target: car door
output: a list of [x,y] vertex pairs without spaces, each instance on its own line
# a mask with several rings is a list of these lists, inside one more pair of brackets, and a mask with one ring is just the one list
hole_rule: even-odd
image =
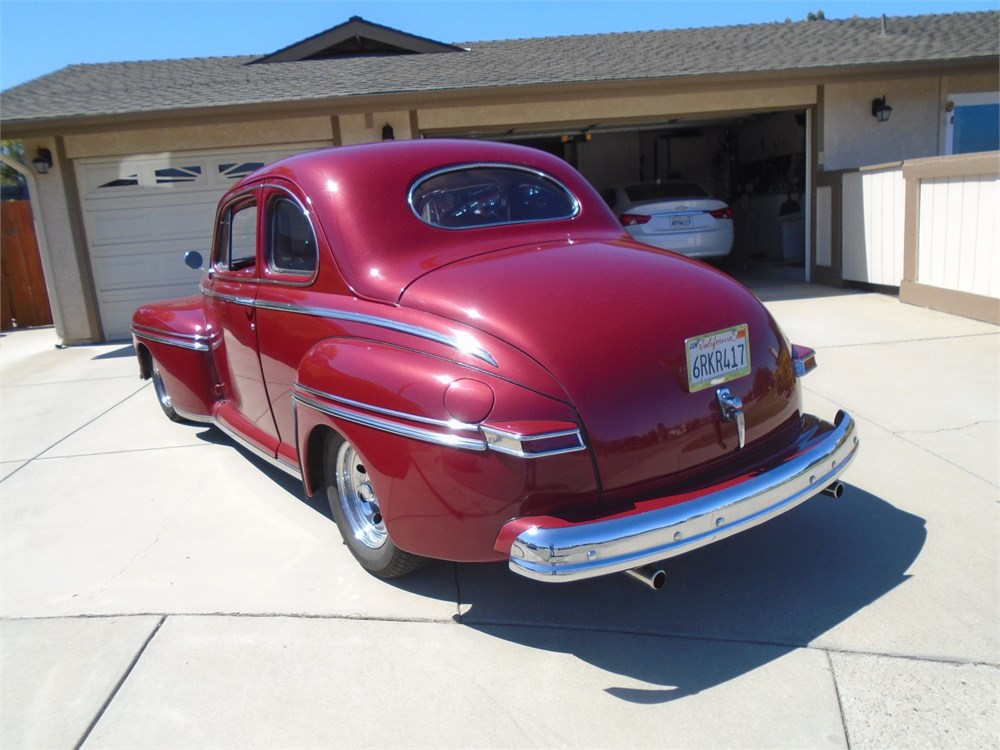
[[307,350],[317,342],[344,333],[343,327],[338,321],[326,316],[324,311],[342,306],[349,297],[349,292],[332,263],[323,263],[321,259],[331,257],[326,238],[304,194],[296,186],[271,178],[261,195],[263,258],[257,299],[258,331],[260,362],[279,437],[277,459],[292,467],[298,466],[292,391],[300,361]]
[[256,301],[260,284],[261,255],[260,200],[261,189],[258,185],[236,196],[220,209],[211,266],[204,282],[209,324],[216,327],[218,336],[213,354],[221,389],[215,416],[220,426],[269,456],[276,456],[278,434],[265,387],[258,354],[257,316]]

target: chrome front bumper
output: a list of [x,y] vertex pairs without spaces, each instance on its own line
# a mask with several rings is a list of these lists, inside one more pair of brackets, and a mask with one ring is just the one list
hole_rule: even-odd
[[514,519],[506,525],[521,529],[511,545],[509,566],[514,573],[545,582],[565,582],[621,572],[685,553],[753,527],[795,507],[833,483],[856,455],[859,443],[854,421],[846,412],[839,411],[833,425],[806,415],[808,427],[799,452],[776,466],[738,482],[679,503],[668,497],[636,504],[636,510],[612,518],[573,524],[549,518],[538,519],[538,525],[526,525],[531,519]]

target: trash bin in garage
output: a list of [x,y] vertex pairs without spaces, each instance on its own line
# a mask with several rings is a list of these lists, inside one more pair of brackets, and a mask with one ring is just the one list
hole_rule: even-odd
[[781,232],[782,242],[782,259],[786,261],[804,260],[805,241],[804,232],[804,219],[799,202],[792,200],[788,200],[780,206],[778,220]]

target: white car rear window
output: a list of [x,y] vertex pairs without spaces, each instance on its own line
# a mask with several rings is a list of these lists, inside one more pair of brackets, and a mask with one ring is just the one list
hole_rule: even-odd
[[626,194],[631,202],[634,203],[657,200],[669,200],[698,197],[708,197],[709,195],[706,191],[695,183],[679,181],[670,181],[668,182],[643,184],[630,186],[625,189]]

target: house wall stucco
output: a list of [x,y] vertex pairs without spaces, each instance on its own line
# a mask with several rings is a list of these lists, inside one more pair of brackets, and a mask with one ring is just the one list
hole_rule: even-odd
[[54,162],[48,173],[35,178],[35,192],[31,196],[33,208],[41,214],[47,255],[44,261],[57,336],[63,344],[92,343],[101,339],[100,326],[96,312],[95,299],[84,237],[78,221],[79,203],[72,174],[72,166],[56,138],[26,139],[24,143],[27,154],[35,154],[39,148],[46,148],[52,153]]
[[[1000,82],[1000,76],[984,74],[964,76],[933,75],[905,78],[891,78],[826,84],[824,88],[823,125],[824,136],[820,157],[820,167],[827,171],[859,168],[865,166],[944,154],[944,110],[949,94],[982,91],[996,91]],[[880,123],[871,113],[872,100],[884,95],[892,110],[890,120]]]
[[320,141],[334,142],[334,124],[331,117],[310,117],[252,121],[196,124],[154,128],[128,129],[106,129],[101,132],[70,135],[65,138],[67,157],[72,158],[103,156],[120,156],[218,148],[231,148]]
[[377,112],[350,114],[343,114],[338,117],[341,141],[341,145],[349,145],[373,142],[382,140],[382,128],[387,124],[391,126],[396,140],[408,140],[414,137],[411,128],[411,118],[408,110]]

